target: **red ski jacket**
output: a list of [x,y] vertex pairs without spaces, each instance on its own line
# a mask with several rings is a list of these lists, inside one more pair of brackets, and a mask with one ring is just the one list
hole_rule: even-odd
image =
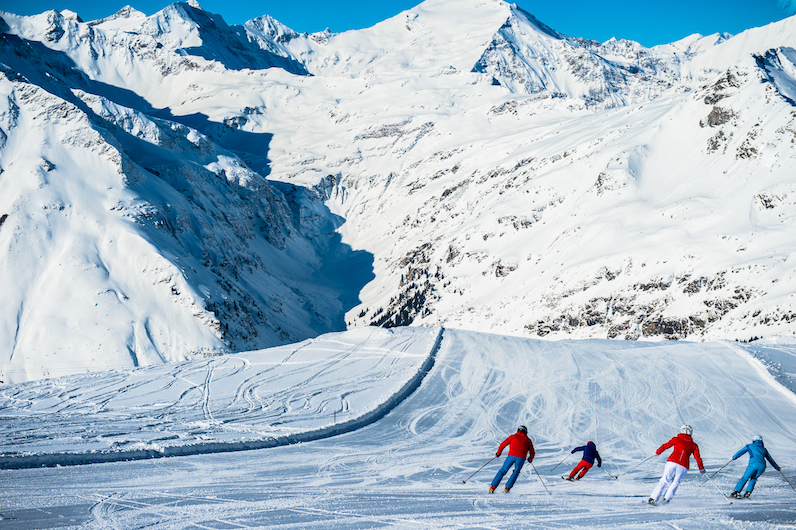
[[660,455],[664,450],[674,447],[673,452],[667,460],[681,465],[689,470],[690,456],[693,454],[700,470],[704,469],[698,446],[692,439],[690,435],[682,433],[674,437],[669,441],[659,447],[656,451],[656,455]]
[[506,438],[500,445],[496,454],[496,456],[500,456],[504,448],[508,445],[509,447],[509,451],[508,456],[517,457],[525,459],[527,454],[528,461],[532,461],[535,456],[535,451],[531,440],[523,432],[518,432]]

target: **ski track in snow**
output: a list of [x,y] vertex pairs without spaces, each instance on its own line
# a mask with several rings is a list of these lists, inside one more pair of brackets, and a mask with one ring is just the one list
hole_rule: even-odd
[[[709,528],[786,528],[796,524],[796,494],[770,466],[759,482],[752,499],[730,502],[718,494],[729,492],[745,467],[746,459],[733,463],[701,488],[702,476],[691,470],[670,505],[650,507],[643,504],[662,472],[665,455],[637,466],[686,422],[691,424],[709,473],[716,470],[755,434],[762,433],[774,458],[792,478],[796,462],[791,447],[796,434],[796,396],[759,369],[751,347],[728,343],[637,343],[594,340],[549,342],[446,329],[433,366],[417,389],[376,422],[333,437],[264,450],[67,467],[5,470],[0,488],[0,500],[7,528],[383,528]],[[375,402],[390,388],[401,388],[411,370],[400,369],[402,356],[429,351],[435,332],[417,330],[356,330],[270,351],[279,362],[251,378],[255,353],[188,363],[166,370],[143,369],[123,374],[142,378],[126,387],[137,392],[127,411],[151,389],[166,387],[175,399],[173,408],[161,403],[160,410],[172,415],[192,409],[212,436],[210,419],[250,425],[265,420],[276,424],[279,415],[267,406],[278,393],[277,407],[296,430],[316,428],[314,414],[320,405],[380,384],[383,392],[368,395]],[[526,464],[511,494],[486,495],[486,488],[503,459],[497,459],[465,483],[461,482],[492,457],[499,443],[521,423],[528,425],[538,453],[533,466]],[[66,427],[76,430],[92,421],[95,409],[78,399],[92,397],[106,413],[119,404],[107,396],[120,386],[117,374],[58,379],[61,395],[70,399],[61,412],[91,411]],[[8,424],[10,404],[28,403],[13,419],[56,407],[33,393],[43,382],[37,382],[5,388],[3,412],[4,440],[18,428]],[[578,460],[567,452],[590,438],[596,442],[604,463],[575,484],[560,479]],[[117,438],[140,436],[133,423],[116,417]],[[374,402],[349,400],[350,414],[359,414]],[[351,361],[374,354],[383,356],[370,366]],[[272,386],[280,369],[289,380],[281,390]],[[57,424],[51,435],[73,450],[81,445],[57,436]],[[43,438],[49,434],[42,425],[34,429]],[[177,380],[194,385],[187,389],[175,384]],[[408,363],[416,370],[420,360]]]

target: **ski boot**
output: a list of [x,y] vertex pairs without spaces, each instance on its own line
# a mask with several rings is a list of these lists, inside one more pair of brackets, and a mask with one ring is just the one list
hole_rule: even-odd
[[736,498],[740,498],[740,492],[736,490],[735,490],[727,497]]
[[504,493],[508,493],[510,492],[510,488],[509,487],[505,487],[504,489]]
[[565,476],[567,477],[562,477],[564,480],[571,481],[573,480],[573,477],[571,476]]
[[489,494],[493,494],[495,491],[496,487],[491,485],[488,491]]
[[650,497],[647,501],[647,503],[654,506],[655,504],[656,506],[656,501],[652,498]]
[[743,495],[743,498],[747,499],[751,496],[751,492],[750,491],[746,491]]

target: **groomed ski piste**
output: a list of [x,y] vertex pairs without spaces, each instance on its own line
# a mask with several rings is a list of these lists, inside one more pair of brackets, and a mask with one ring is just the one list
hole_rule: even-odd
[[[644,505],[658,479],[669,451],[642,463],[685,422],[692,425],[709,474],[715,472],[758,433],[792,484],[796,479],[796,395],[793,391],[796,344],[773,341],[704,343],[607,341],[546,341],[437,328],[360,328],[278,348],[129,371],[87,374],[0,387],[0,441],[1,445],[0,500],[3,528],[790,528],[796,526],[796,491],[769,465],[750,499],[725,499],[746,467],[746,456],[728,465],[708,483],[693,465],[670,505]],[[527,463],[511,493],[486,494],[489,484],[506,454],[467,478],[494,456],[497,445],[520,424],[527,425],[538,454],[532,466]],[[553,469],[573,448],[592,439],[604,460],[577,483],[560,480],[579,460],[575,454]]]

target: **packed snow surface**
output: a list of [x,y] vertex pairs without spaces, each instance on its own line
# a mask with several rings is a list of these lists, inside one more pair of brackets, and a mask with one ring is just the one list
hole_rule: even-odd
[[[314,441],[261,450],[100,464],[1,471],[0,501],[7,528],[264,528],[664,528],[786,528],[796,524],[796,491],[770,466],[750,499],[731,502],[725,498],[744,469],[747,458],[731,463],[708,484],[693,466],[670,505],[651,507],[643,504],[660,476],[666,456],[648,458],[685,423],[691,424],[709,473],[715,472],[758,433],[788,478],[794,479],[796,395],[777,382],[748,346],[733,342],[659,343],[595,340],[554,342],[445,329],[438,349],[433,348],[438,330],[360,330],[323,336],[310,343],[218,359],[185,363],[169,368],[61,378],[48,384],[28,383],[4,387],[0,412],[3,443],[14,437],[22,449],[72,452],[96,447],[97,418],[105,417],[115,426],[114,440],[141,441],[144,430],[156,428],[137,421],[155,409],[200,420],[183,428],[225,438],[228,433],[212,419],[234,426],[253,425],[262,432],[316,430],[341,403],[348,402],[352,416],[371,408],[415,373],[423,357],[433,356],[433,365],[416,391],[403,397],[387,415],[368,425],[355,425],[346,433]],[[520,424],[527,424],[538,454],[532,466],[526,464],[511,494],[485,492],[502,458],[488,463],[500,442]],[[603,459],[603,469],[595,467],[577,484],[559,478],[578,462],[570,449],[593,439]],[[766,343],[764,348],[781,359],[793,358],[793,348],[786,344]],[[25,440],[18,432],[25,415],[31,418],[44,413],[53,423],[33,422]],[[273,370],[285,374],[278,385],[261,384]],[[56,387],[63,412],[51,401]],[[282,415],[265,404],[282,402]],[[45,448],[32,438],[51,439]],[[103,413],[102,401],[113,405]]]

